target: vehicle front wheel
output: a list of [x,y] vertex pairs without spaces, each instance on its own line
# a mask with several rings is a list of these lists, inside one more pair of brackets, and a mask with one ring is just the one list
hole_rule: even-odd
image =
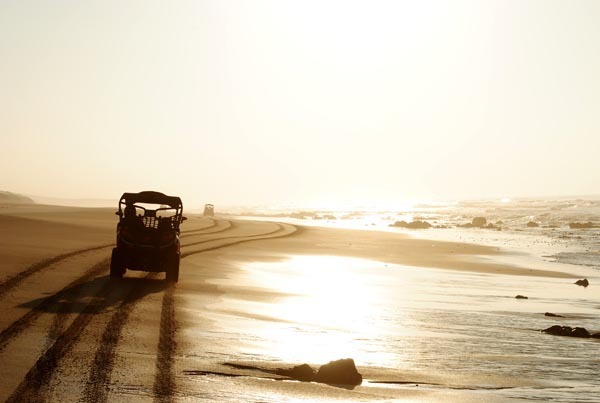
[[170,283],[177,283],[179,278],[180,254],[174,254],[169,260],[166,270],[166,281]]
[[123,261],[120,251],[116,248],[113,248],[112,251],[110,269],[110,278],[122,278],[125,272]]

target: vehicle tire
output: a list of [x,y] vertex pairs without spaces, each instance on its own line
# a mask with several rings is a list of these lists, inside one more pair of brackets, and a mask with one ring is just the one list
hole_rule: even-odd
[[166,270],[166,281],[169,283],[177,283],[179,278],[180,254],[173,254],[169,259],[168,264]]
[[113,248],[112,251],[110,269],[110,278],[122,278],[125,272],[122,256],[121,252],[117,248]]

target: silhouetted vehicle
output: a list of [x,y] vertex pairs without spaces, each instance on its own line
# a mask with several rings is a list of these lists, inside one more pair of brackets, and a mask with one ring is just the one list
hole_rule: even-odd
[[212,204],[205,204],[203,216],[213,217],[214,215],[214,205]]
[[116,232],[116,246],[112,251],[110,271],[110,276],[114,278],[121,278],[125,273],[127,269],[155,272],[166,272],[166,281],[171,282],[177,282],[179,275],[180,252],[179,229],[180,224],[184,221],[182,201],[179,197],[168,196],[160,192],[148,191],[137,193],[124,193],[119,200],[118,210],[115,214],[119,216]]

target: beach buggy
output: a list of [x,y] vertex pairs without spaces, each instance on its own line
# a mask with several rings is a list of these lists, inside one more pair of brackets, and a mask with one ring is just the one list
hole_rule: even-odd
[[116,246],[112,251],[110,270],[110,278],[122,278],[127,269],[154,272],[165,272],[167,282],[177,282],[179,277],[180,249],[180,224],[184,221],[182,201],[179,197],[168,196],[162,193],[153,191],[145,191],[138,193],[125,193],[120,197],[117,214],[119,218],[116,231]]

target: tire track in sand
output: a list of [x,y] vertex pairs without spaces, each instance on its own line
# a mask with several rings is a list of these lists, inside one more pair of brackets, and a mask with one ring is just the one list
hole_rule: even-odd
[[191,230],[181,231],[181,234],[188,234],[205,231],[214,228],[218,226],[218,220],[210,219],[210,224],[202,227]]
[[110,259],[105,259],[100,262],[93,265],[85,272],[83,276],[79,277],[57,292],[45,298],[36,306],[31,309],[25,314],[6,328],[0,334],[0,352],[2,352],[11,339],[17,336],[33,323],[44,311],[48,311],[49,307],[57,302],[72,289],[81,285],[108,270]]
[[175,385],[173,373],[173,358],[177,348],[175,337],[176,329],[174,295],[175,287],[172,283],[164,293],[162,301],[159,339],[157,356],[155,377],[153,387],[154,397],[154,401],[162,403],[170,402],[175,389]]
[[[227,224],[224,228],[220,228],[212,231],[203,231],[208,228],[204,228],[198,230],[194,230],[182,232],[180,239],[192,236],[196,236],[213,234],[223,232],[234,228],[234,224],[228,220],[221,220],[218,222],[223,222]],[[216,222],[214,226],[208,227],[211,228],[219,226]]]
[[1,282],[0,283],[0,298],[4,296],[9,291],[17,286],[26,279],[32,275],[66,259],[82,254],[93,251],[114,246],[114,242],[110,244],[105,244],[82,249],[58,255],[35,263],[24,270],[16,274]]
[[[70,351],[79,338],[82,332],[98,311],[103,309],[104,305],[101,296],[106,294],[110,288],[111,283],[107,281],[99,291],[73,321],[69,327],[60,335],[50,348],[45,351],[27,373],[23,380],[12,394],[6,401],[7,403],[20,402],[44,402],[48,385],[63,356]],[[106,262],[104,262],[102,269],[106,270]]]
[[[154,401],[158,403],[166,403],[172,401],[175,390],[175,383],[173,371],[173,359],[175,355],[177,346],[175,337],[176,335],[176,327],[174,294],[175,288],[172,284],[164,293],[162,303],[161,318],[159,339],[155,377],[153,389],[154,395]],[[280,236],[273,236],[286,230],[282,224],[275,223],[278,227],[277,229],[269,232],[249,236],[225,237],[219,239],[215,239],[214,241],[226,239],[239,238],[245,238],[224,245],[220,245],[182,254],[182,258],[201,253],[236,245],[247,242],[290,236],[296,233],[298,229],[296,226],[288,225],[294,230]]]
[[[239,241],[231,242],[224,245],[217,245],[213,247],[204,248],[196,251],[185,252],[180,255],[182,259],[191,255],[235,245],[256,240],[262,240],[264,239],[277,238],[272,236],[277,233],[285,231],[285,229],[280,223],[273,223],[279,227],[272,231],[260,234],[250,235],[236,235],[200,241],[184,245],[185,247],[194,246],[201,244],[218,241],[229,239],[240,239]],[[294,228],[294,231],[280,237],[292,235],[297,232],[297,227],[290,224],[287,225]]]
[[[114,364],[116,353],[116,347],[120,339],[122,331],[136,303],[140,301],[144,294],[144,290],[137,288],[127,295],[109,321],[100,339],[100,345],[96,351],[93,363],[83,393],[82,401],[87,402],[108,402],[108,385]],[[146,275],[143,279],[154,279],[159,275],[155,271]]]
[[[50,391],[50,384],[55,372],[64,356],[71,351],[83,332],[94,318],[100,313],[111,305],[110,293],[116,282],[107,280],[82,311],[77,316],[70,325],[56,340],[53,345],[42,354],[27,373],[23,380],[7,400],[7,402],[45,402]],[[120,331],[127,320],[134,304],[145,295],[146,289],[135,287],[127,291],[117,310],[112,316],[102,337],[99,348],[96,353],[95,362],[111,362],[115,357],[109,346],[116,344],[120,336]],[[90,396],[86,401],[91,402],[102,401],[102,394],[107,395],[108,391],[103,391],[98,387],[98,397],[91,394],[94,390],[86,388],[84,396]],[[148,273],[142,280],[154,279],[158,273]],[[94,376],[99,374],[90,373],[90,380]],[[102,348],[106,345],[110,348]],[[104,270],[108,269],[105,265]]]
[[[194,254],[217,249],[255,240],[270,239],[274,234],[285,231],[285,227],[278,223],[274,223],[278,228],[272,231],[251,235],[234,235],[194,242],[181,246],[187,248],[191,246],[230,239],[241,239],[238,241],[228,243],[224,245],[218,245],[213,247],[205,248],[195,251],[190,251],[181,253],[181,259]],[[286,224],[295,229],[289,234],[285,235],[285,236],[293,234],[297,231],[297,227],[290,224]]]

